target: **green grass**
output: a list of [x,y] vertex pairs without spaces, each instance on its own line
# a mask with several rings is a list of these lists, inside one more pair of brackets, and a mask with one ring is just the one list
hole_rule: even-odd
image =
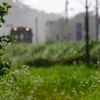
[[99,100],[100,98],[100,71],[99,69],[89,68],[85,67],[85,65],[81,65],[65,66],[54,66],[47,68],[44,67],[40,68],[28,68],[28,67],[24,65],[25,66],[20,69],[16,69],[11,70],[11,72],[3,77],[0,81],[0,100]]
[[[33,66],[47,66],[48,63],[52,65],[60,64],[61,65],[72,64],[77,62],[81,63],[79,62],[86,62],[86,55],[85,44],[83,43],[73,43],[63,42],[65,43],[49,44],[50,45],[42,44],[37,44],[39,45],[33,44],[24,44],[8,45],[5,49],[5,53],[3,57],[3,60],[6,61],[10,62],[13,66],[20,66],[24,64],[26,64],[30,66],[30,67]],[[96,63],[97,59],[98,60],[100,56],[100,49],[99,42],[93,41],[91,41],[89,46],[90,50],[91,62]],[[40,65],[37,64],[41,63],[40,64]]]
[[[100,69],[95,69],[95,66],[91,64],[92,67],[86,67],[86,65],[81,63],[82,64],[76,64],[75,59],[77,58],[78,60],[83,59],[85,60],[85,44],[71,43],[63,42],[65,43],[51,44],[47,45],[41,44],[36,45],[34,44],[26,44],[8,45],[5,49],[5,53],[3,57],[4,62],[5,61],[9,61],[12,65],[10,72],[4,76],[0,78],[0,100],[99,100],[100,98]],[[94,41],[90,42],[90,54],[95,60],[95,58],[99,59],[100,55],[99,56],[100,50],[99,43]],[[24,64],[30,64],[29,69],[27,65],[22,65]],[[73,65],[68,65],[69,62],[73,63],[71,64]],[[38,65],[37,67],[36,69],[36,65]],[[53,63],[57,62],[56,63],[56,64]]]

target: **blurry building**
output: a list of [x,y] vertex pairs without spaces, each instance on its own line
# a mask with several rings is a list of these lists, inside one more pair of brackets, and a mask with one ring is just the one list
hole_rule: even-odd
[[46,39],[51,39],[55,42],[60,42],[64,40],[64,37],[62,33],[63,33],[63,27],[64,21],[61,17],[59,20],[51,21],[47,21],[46,24]]
[[55,42],[70,41],[76,41],[80,42],[83,41],[84,36],[83,35],[83,28],[82,23],[79,22],[75,23],[77,22],[73,23],[69,22],[68,25],[63,18],[61,18],[55,21],[47,21],[46,24],[46,39],[51,39]]
[[80,23],[76,23],[76,41],[82,41],[82,24]]

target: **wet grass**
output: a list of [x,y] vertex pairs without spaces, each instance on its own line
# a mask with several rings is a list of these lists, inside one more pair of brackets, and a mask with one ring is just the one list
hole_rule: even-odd
[[[46,66],[46,67],[58,64],[63,65],[69,65],[75,63],[86,62],[86,52],[85,43],[76,43],[65,42],[61,43],[51,44],[47,45],[45,44],[41,44],[35,45],[37,44],[19,44],[13,45],[15,44],[7,46],[5,50],[5,55],[3,56],[3,60],[6,61],[10,62],[13,66],[20,66],[24,64],[26,64],[31,67],[32,66],[37,67]],[[89,45],[90,49],[90,59],[92,63],[96,63],[97,61],[100,57],[100,47],[99,45],[100,43],[95,41],[91,41]]]
[[[12,68],[10,72],[2,78],[0,80],[0,100],[99,100],[100,98],[100,69],[95,69],[95,66],[91,64],[92,68],[88,67],[84,64],[83,63],[79,64],[76,63],[74,58],[82,59],[84,58],[82,58],[85,52],[85,44],[72,43],[68,43],[67,42],[63,43],[46,45],[22,44],[14,45],[10,45],[6,47],[6,52],[3,58],[4,61],[8,61],[12,64]],[[90,43],[90,49],[91,47],[90,53],[93,57],[94,58],[99,58],[99,54],[100,48],[99,43],[93,42],[94,43]],[[27,65],[23,65],[24,64],[29,61],[31,64],[29,69]],[[68,62],[65,60],[74,61],[72,65],[68,65]],[[45,62],[50,65],[49,67],[45,66]],[[33,66],[35,62],[35,66],[37,63],[39,67]],[[55,63],[57,64],[52,64],[53,61],[57,62]]]
[[80,65],[66,66],[62,66],[56,65],[58,66],[54,66],[47,68],[43,67],[39,68],[33,68],[35,67],[29,68],[27,67],[29,66],[23,66],[23,67],[19,69],[15,69],[11,70],[11,72],[3,77],[0,81],[0,100],[99,100],[100,98],[100,71],[99,69],[89,68],[84,66],[86,65]]

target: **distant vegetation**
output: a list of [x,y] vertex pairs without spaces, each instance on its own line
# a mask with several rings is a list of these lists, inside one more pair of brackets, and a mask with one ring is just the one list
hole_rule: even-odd
[[[74,64],[85,63],[86,61],[86,56],[85,43],[73,43],[63,42],[65,43],[61,43],[53,44],[55,43],[45,44],[37,44],[39,45],[33,44],[13,44],[13,45],[11,44],[6,47],[6,52],[4,56],[3,55],[3,60],[10,62],[13,66],[19,66],[19,67],[24,64],[25,65],[27,65],[31,67],[40,67],[42,66],[49,67],[53,65],[67,65]],[[92,64],[94,63],[95,65],[100,56],[100,47],[99,45],[100,43],[95,41],[91,41],[90,44],[90,54],[91,62]]]

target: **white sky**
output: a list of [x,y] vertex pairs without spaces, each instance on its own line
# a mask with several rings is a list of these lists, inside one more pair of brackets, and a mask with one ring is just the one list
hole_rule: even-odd
[[[28,5],[32,8],[34,8],[40,11],[43,11],[47,13],[56,13],[60,14],[64,16],[65,14],[65,6],[66,0],[22,0],[24,1],[20,0],[22,2],[27,5]],[[68,5],[68,16],[70,17],[76,15],[78,13],[86,11],[85,10],[85,1],[87,0],[68,0],[69,4]],[[95,11],[95,1],[97,0],[88,0],[89,6],[90,4],[89,10],[91,11]],[[71,10],[72,9],[74,10]]]

